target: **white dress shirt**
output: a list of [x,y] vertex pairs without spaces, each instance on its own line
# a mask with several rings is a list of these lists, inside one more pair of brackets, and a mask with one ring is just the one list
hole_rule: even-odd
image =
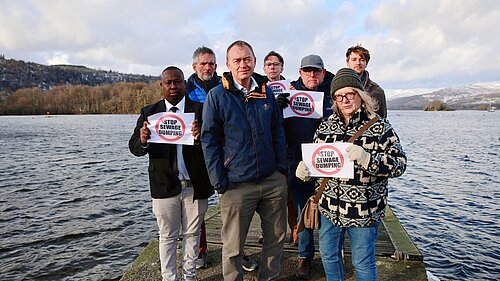
[[[178,172],[179,172],[178,177],[181,180],[190,180],[184,160],[183,161],[182,148],[183,147],[181,144],[177,144],[176,147],[177,160]],[[175,106],[171,104],[165,99],[166,111],[169,112],[173,112],[171,107],[176,107],[177,111],[175,112],[184,113],[185,107],[185,98],[183,97],[181,101],[178,102]]]

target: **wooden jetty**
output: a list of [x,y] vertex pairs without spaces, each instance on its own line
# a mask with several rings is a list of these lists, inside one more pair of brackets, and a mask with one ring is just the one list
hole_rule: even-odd
[[[422,254],[414,244],[391,209],[387,206],[386,217],[380,225],[378,237],[376,243],[376,259],[378,280],[404,281],[411,280],[418,281],[427,279]],[[207,260],[210,268],[197,270],[197,280],[212,281],[223,280],[221,269],[222,243],[220,235],[221,225],[220,210],[217,205],[209,208],[205,217],[207,233],[208,249]],[[122,277],[121,281],[144,280],[161,280],[157,240],[152,240]],[[279,280],[298,280],[295,276],[295,268],[297,256],[297,247],[288,241],[285,245],[281,265]],[[257,261],[260,260],[260,253],[261,245],[258,241],[261,232],[259,215],[255,214],[245,245],[245,253],[254,257]],[[326,280],[320,258],[317,235],[315,230],[316,253],[313,263],[313,273],[310,280]],[[350,259],[351,252],[349,246],[348,237],[346,237],[344,267],[346,280],[354,281],[355,277]],[[245,272],[244,280],[257,280],[257,271],[252,272]],[[180,258],[178,258],[179,273],[181,268]],[[179,242],[179,251],[181,246]]]

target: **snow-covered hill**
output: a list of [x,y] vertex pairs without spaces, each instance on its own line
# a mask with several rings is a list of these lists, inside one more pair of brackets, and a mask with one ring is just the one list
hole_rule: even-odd
[[493,82],[489,83],[478,83],[440,89],[407,89],[403,90],[391,89],[385,91],[389,109],[421,109],[427,104],[435,100],[440,100],[444,102],[450,107],[454,109],[477,109],[485,106],[490,103],[498,108],[500,105],[500,82]]

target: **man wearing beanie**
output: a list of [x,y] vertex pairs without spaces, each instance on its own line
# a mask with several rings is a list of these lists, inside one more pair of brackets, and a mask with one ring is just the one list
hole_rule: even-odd
[[[299,214],[310,196],[314,195],[315,189],[314,182],[304,182],[295,176],[295,171],[299,162],[302,160],[301,143],[312,143],[313,136],[321,119],[315,119],[296,117],[292,117],[284,120],[285,133],[287,149],[287,165],[288,173],[287,180],[288,188]],[[332,114],[332,102],[330,92],[330,85],[334,74],[325,70],[323,61],[319,55],[309,55],[302,58],[299,72],[300,76],[298,80],[291,82],[292,86],[295,90],[316,91],[324,93],[323,107],[323,117],[325,118]],[[299,233],[298,250],[298,259],[296,275],[298,279],[309,279],[311,272],[311,265],[315,250],[312,230],[307,229]],[[282,108],[286,108],[289,102],[286,96],[290,94],[283,94],[276,100]]]
[[366,71],[366,68],[370,59],[370,55],[368,50],[358,44],[358,45],[349,48],[346,53],[346,57],[347,67],[351,68],[357,73],[360,78],[365,90],[370,96],[378,105],[378,110],[376,111],[379,116],[386,118],[387,116],[387,111],[386,100],[384,91],[378,84],[374,82],[370,79],[368,71]]

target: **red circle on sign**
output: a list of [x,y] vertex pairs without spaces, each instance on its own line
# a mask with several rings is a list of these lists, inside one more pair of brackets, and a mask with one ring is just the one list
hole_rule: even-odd
[[[155,128],[156,132],[160,138],[164,139],[166,141],[172,142],[180,139],[184,136],[186,128],[186,126],[183,120],[178,116],[174,114],[164,114],[157,122]],[[163,123],[165,119],[174,119],[176,120],[180,123],[182,134],[179,136],[168,137],[161,134],[159,134],[159,125]]]
[[339,156],[340,163],[342,168],[344,166],[344,158],[341,152],[335,147],[331,145],[323,145],[318,148],[313,152],[312,156],[312,160],[313,168],[322,173],[328,175],[334,175],[339,172],[341,168],[338,168],[334,170],[329,172],[319,168],[316,168],[316,158],[319,154],[319,153],[325,149],[332,150]]
[[[290,98],[290,109],[295,113],[300,116],[307,116],[312,114],[315,110],[315,105],[312,96],[304,92],[299,92],[295,94]],[[303,113],[301,113],[295,110],[292,105],[293,105],[294,100],[298,97],[296,96],[304,96],[307,98],[308,98],[311,103],[311,112]]]
[[280,86],[282,89],[286,89],[285,85],[283,83],[277,82],[271,82],[273,83],[269,83],[268,86],[271,86],[269,87],[276,85]]

